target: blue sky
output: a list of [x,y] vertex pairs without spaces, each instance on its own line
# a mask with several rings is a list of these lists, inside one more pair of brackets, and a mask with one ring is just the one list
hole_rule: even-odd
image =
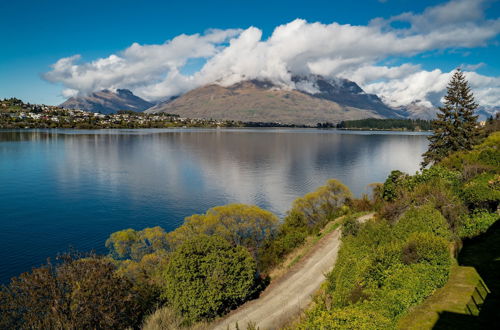
[[[245,29],[254,26],[262,32],[261,40],[265,41],[271,37],[276,27],[288,24],[299,18],[309,24],[317,22],[327,25],[335,23],[367,27],[373,19],[379,17],[387,19],[409,11],[418,16],[432,7],[443,5],[446,1],[385,0],[347,1],[182,1],[24,1],[1,1],[0,38],[3,47],[0,56],[0,98],[15,96],[34,103],[56,104],[63,101],[62,90],[89,92],[89,88],[76,78],[67,80],[68,71],[60,72],[48,81],[42,77],[58,60],[79,54],[81,58],[73,63],[82,65],[79,70],[83,70],[86,63],[106,58],[113,54],[120,54],[134,43],[142,45],[161,45],[181,34],[203,34],[209,29]],[[500,75],[500,39],[497,32],[493,36],[480,37],[469,46],[464,40],[451,42],[447,47],[431,46],[423,50],[380,54],[367,58],[367,64],[372,66],[399,67],[407,63],[419,67],[408,71],[407,76],[396,75],[400,82],[419,71],[431,72],[438,68],[443,75],[461,65],[469,65],[478,75],[493,78],[493,84],[498,84],[497,79]],[[112,79],[105,83],[93,80],[91,86],[116,88],[127,87],[148,99],[160,99],[196,86],[188,84],[186,76],[194,74],[211,58],[227,46],[230,38],[237,38],[238,34],[229,34],[226,39],[213,42],[215,49],[199,57],[184,58],[178,66],[183,80],[170,79],[167,83],[164,78],[174,67],[164,68],[163,78],[152,76],[155,81],[154,85],[129,77]],[[346,71],[328,70],[327,74],[358,77],[358,83],[371,92],[387,93],[387,97],[405,98],[399,94],[402,88],[388,76],[382,76],[370,81],[353,67]],[[479,3],[482,17],[464,17],[471,25],[486,26],[500,18],[500,3],[496,1],[467,1]],[[380,29],[405,28],[408,23],[395,21]],[[310,67],[317,67],[328,56],[322,53],[321,58],[313,58]],[[427,38],[430,34],[421,28],[410,33]],[[485,79],[478,78],[477,86],[485,86]],[[345,52],[330,58],[346,58]],[[166,87],[168,82],[184,88]],[[283,65],[295,66],[297,59]],[[456,20],[449,28],[457,27]],[[202,78],[198,85],[209,80]],[[417,24],[412,15],[411,22]]]

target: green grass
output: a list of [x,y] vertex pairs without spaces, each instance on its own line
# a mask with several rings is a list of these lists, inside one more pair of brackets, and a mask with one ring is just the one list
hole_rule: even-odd
[[458,259],[460,264],[463,265],[475,267],[477,271],[483,279],[491,292],[486,298],[476,321],[484,328],[498,327],[500,320],[500,223],[496,222],[486,233],[472,240],[466,241]]
[[[486,329],[497,328],[500,321],[500,223],[497,222],[484,234],[474,239],[465,241],[458,258],[459,266],[454,266],[448,282],[444,287],[438,290],[422,304],[411,310],[405,317],[401,319],[398,325],[399,329]],[[481,284],[480,279],[484,282],[487,289]]]
[[467,315],[468,313],[467,305],[475,291],[476,286],[478,286],[480,280],[480,276],[473,267],[465,267],[455,265],[452,268],[449,280],[445,286],[435,291],[433,295],[429,297],[421,304],[410,310],[408,314],[399,321],[398,328],[403,329],[432,329],[440,319],[440,315],[449,313]]

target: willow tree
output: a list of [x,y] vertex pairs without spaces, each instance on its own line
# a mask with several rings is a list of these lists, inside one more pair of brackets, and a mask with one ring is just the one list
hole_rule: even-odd
[[477,115],[474,114],[478,106],[475,102],[473,94],[463,73],[459,68],[453,75],[448,85],[443,107],[439,107],[437,118],[433,123],[433,135],[429,137],[430,144],[428,151],[423,154],[423,158],[422,167],[438,162],[452,153],[456,151],[465,150],[470,150],[478,142],[479,136],[479,132],[477,126]]

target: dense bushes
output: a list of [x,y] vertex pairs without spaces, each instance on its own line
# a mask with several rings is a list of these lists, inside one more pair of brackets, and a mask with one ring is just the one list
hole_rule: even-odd
[[336,308],[329,310],[314,309],[309,312],[309,316],[305,322],[303,322],[296,327],[299,329],[305,330],[314,329],[345,329],[349,330],[370,329],[375,329],[380,330],[392,328],[390,319],[378,313],[363,309],[358,306],[349,306],[345,308]]
[[0,328],[8,329],[113,329],[139,325],[144,313],[152,306],[147,306],[139,292],[135,291],[131,282],[115,273],[115,266],[107,260],[93,256],[85,258],[76,258],[65,256],[63,262],[56,266],[48,264],[12,279],[11,283],[0,291]]
[[491,173],[483,173],[464,185],[462,196],[466,204],[471,208],[485,208],[495,210],[498,206],[500,199],[500,175]]
[[[354,235],[344,235],[343,242],[335,268],[328,276],[326,293],[318,300],[318,305],[307,316],[302,326],[304,328],[354,328],[348,322],[352,322],[362,328],[392,328],[396,320],[412,306],[420,302],[434,290],[446,282],[451,262],[448,225],[443,216],[429,204],[419,207],[414,207],[405,212],[396,224],[391,224],[383,220],[367,223],[357,230]],[[365,315],[372,315],[368,319]]]
[[352,194],[348,188],[337,180],[332,179],[327,181],[327,185],[319,187],[316,191],[309,193],[302,197],[295,200],[292,205],[290,213],[297,218],[296,220],[300,221],[300,225],[312,229],[324,226],[329,221],[338,215],[339,211],[344,204],[352,198]]
[[464,220],[459,232],[459,236],[462,238],[472,238],[486,232],[492,224],[499,220],[500,220],[500,215],[497,213],[490,213],[485,210],[475,210],[472,214],[468,215],[464,215]]
[[420,303],[436,289],[446,283],[452,262],[451,249],[457,239],[473,237],[485,232],[500,217],[498,210],[500,199],[500,133],[494,133],[471,151],[454,153],[440,163],[411,176],[399,171],[392,171],[378,193],[382,200],[378,220],[361,226],[349,220],[344,226],[343,242],[335,268],[327,277],[327,287],[324,293],[318,297],[316,306],[306,313],[306,318],[300,323],[300,328],[330,328],[349,329],[358,328],[375,329],[394,328],[398,319],[412,306]]
[[144,230],[138,231],[131,229],[122,230],[112,234],[105,244],[113,258],[117,260],[121,260],[130,259],[136,261],[141,260],[144,256],[161,250],[168,251],[169,247],[166,234],[162,228],[157,226],[152,228],[145,228]]
[[337,180],[332,179],[327,181],[327,184],[318,188],[317,190],[295,200],[292,205],[292,209],[288,213],[280,227],[276,236],[266,241],[259,252],[258,269],[265,271],[282,261],[284,256],[291,252],[293,249],[303,244],[307,236],[317,233],[327,223],[337,217],[347,213],[350,209],[345,205],[353,200],[352,194],[348,188]]
[[258,250],[263,245],[266,240],[273,239],[278,229],[279,219],[272,213],[255,206],[240,204],[232,204],[224,206],[219,206],[208,210],[205,214],[197,215],[193,215],[185,219],[185,223],[167,236],[170,243],[174,248],[189,239],[200,234],[215,235],[223,238],[234,246],[242,246],[246,248],[258,259]]
[[164,272],[165,284],[163,295],[174,309],[179,312],[189,321],[198,321],[204,319],[210,319],[220,315],[237,306],[254,292],[256,276],[256,266],[254,260],[246,249],[240,246],[234,247],[218,236],[198,235],[184,242],[173,254]]

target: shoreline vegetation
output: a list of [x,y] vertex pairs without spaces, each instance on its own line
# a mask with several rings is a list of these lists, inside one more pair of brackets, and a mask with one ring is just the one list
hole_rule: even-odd
[[38,105],[33,105],[14,98],[0,100],[0,129],[56,128],[83,129],[133,129],[156,128],[312,128],[350,130],[397,131],[430,131],[432,122],[427,120],[413,119],[368,119],[344,121],[337,123],[319,123],[315,125],[303,125],[274,122],[247,122],[224,120],[183,118],[178,115],[165,113],[157,114],[148,114],[140,112],[126,111],[119,111],[115,114],[104,114],[87,112],[80,110],[64,109],[56,106]]
[[[327,230],[335,229],[340,217],[341,243],[335,265],[311,304],[299,315],[294,315],[285,329],[396,329],[410,312],[420,311],[434,315],[431,324],[426,316],[412,326],[425,328],[447,324],[466,328],[465,317],[481,328],[493,327],[500,306],[499,267],[490,265],[499,260],[498,235],[500,212],[500,120],[498,116],[479,128],[472,113],[476,105],[461,72],[457,70],[450,83],[445,103],[432,126],[434,132],[421,169],[413,175],[393,170],[383,184],[371,184],[372,193],[356,199],[347,187],[335,179],[294,201],[283,219],[257,206],[240,204],[218,206],[186,218],[181,226],[168,233],[159,226],[140,230],[126,229],[111,234],[105,244],[109,252],[106,256],[72,253],[13,279],[0,290],[0,328],[77,328],[206,329],[248,301],[258,299],[262,291],[292,262]],[[474,298],[469,276],[457,274],[457,265],[474,267],[483,279],[482,303]],[[440,298],[458,294],[452,312],[440,313],[447,310]],[[374,218],[361,224],[356,220],[360,213],[374,214]],[[258,329],[259,319],[235,328]],[[465,280],[470,290],[455,290]],[[471,300],[476,309],[471,313]],[[441,143],[443,135],[448,143]]]

